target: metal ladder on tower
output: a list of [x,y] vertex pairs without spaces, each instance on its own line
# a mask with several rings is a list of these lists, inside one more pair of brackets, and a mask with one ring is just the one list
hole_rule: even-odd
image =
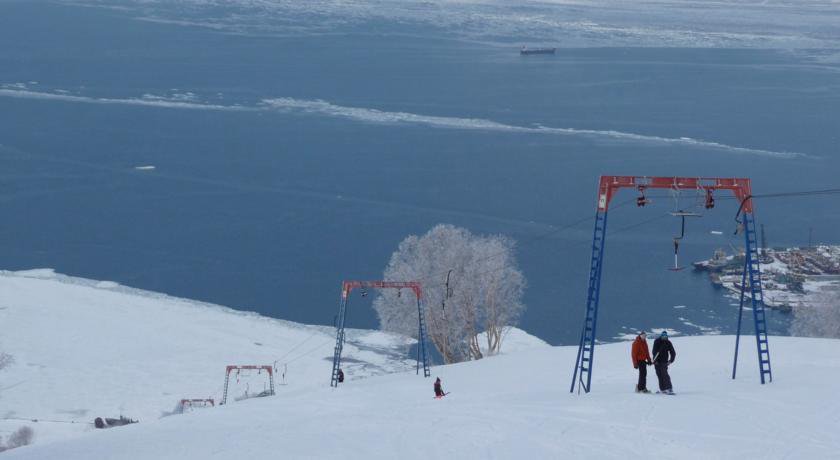
[[583,325],[570,392],[574,392],[576,384],[579,392],[582,387],[587,394],[590,390],[592,365],[594,360],[594,351],[597,327],[597,318],[600,290],[600,283],[604,253],[604,242],[607,220],[607,212],[597,211],[595,218],[595,225],[591,250],[591,260],[585,319]]
[[221,400],[220,405],[222,405],[226,404],[229,386],[229,374],[226,372],[225,384],[224,385],[223,395]]
[[742,276],[741,295],[736,341],[735,360],[733,366],[733,379],[735,378],[737,362],[738,342],[740,338],[741,322],[746,291],[749,285],[753,315],[761,383],[772,382],[772,372],[767,331],[767,322],[761,280],[760,261],[753,213],[744,213],[745,249],[745,260],[744,271]]
[[428,361],[427,342],[427,336],[425,320],[421,304],[418,298],[417,306],[418,304],[418,312],[419,330],[418,349],[417,368],[416,372],[419,376],[420,363],[422,359],[424,377],[430,377],[430,370]]
[[339,374],[341,358],[343,347],[345,334],[345,330],[344,326],[345,322],[347,303],[347,295],[342,295],[336,326],[336,343],[334,351],[334,356],[331,377],[331,387],[337,387],[339,382]]

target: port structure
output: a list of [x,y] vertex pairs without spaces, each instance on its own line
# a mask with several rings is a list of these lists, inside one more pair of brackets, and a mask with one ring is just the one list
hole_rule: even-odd
[[422,362],[423,377],[430,377],[430,366],[428,358],[426,321],[422,305],[422,287],[420,282],[414,281],[344,281],[342,285],[340,305],[336,321],[336,340],[331,377],[331,387],[337,387],[339,383],[339,373],[344,342],[346,317],[350,295],[354,289],[360,289],[363,296],[367,295],[367,289],[397,289],[400,294],[403,289],[413,291],[416,301],[418,316],[418,341],[416,374],[419,375]]
[[600,292],[601,285],[608,212],[612,198],[623,188],[637,189],[641,195],[636,201],[639,208],[646,204],[645,191],[651,189],[665,189],[678,193],[682,190],[692,190],[706,195],[705,208],[710,209],[714,207],[713,193],[719,190],[731,191],[740,204],[736,219],[739,228],[735,231],[743,233],[745,240],[745,260],[742,278],[732,377],[736,376],[737,364],[744,306],[748,289],[752,308],[761,385],[772,381],[766,317],[762,291],[759,257],[750,178],[660,177],[637,176],[601,176],[599,180],[586,305],[585,313],[570,391],[582,390],[587,393],[591,390]]

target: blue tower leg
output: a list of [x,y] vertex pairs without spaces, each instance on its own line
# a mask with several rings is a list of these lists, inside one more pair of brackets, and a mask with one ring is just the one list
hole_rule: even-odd
[[594,352],[597,327],[597,318],[604,253],[607,218],[607,212],[597,211],[595,217],[595,221],[591,251],[591,260],[585,317],[582,328],[579,345],[570,392],[574,392],[576,384],[579,392],[581,388],[587,393],[591,390],[591,379],[594,362]]
[[747,261],[745,256],[744,272],[743,272],[740,292],[740,296],[738,318],[736,332],[736,337],[734,358],[733,362],[732,379],[736,379],[737,364],[738,358],[740,337],[742,325],[743,310],[745,298],[748,266]]
[[[741,311],[743,307],[744,295],[748,287],[750,292],[756,340],[760,378],[762,384],[772,382],[772,372],[770,358],[766,315],[761,281],[760,264],[755,227],[754,217],[752,213],[744,213],[745,251],[745,266],[743,275]],[[735,363],[733,367],[733,379],[735,375],[735,367],[737,363],[737,345],[740,333],[740,326],[736,338],[736,348]],[[739,323],[741,314],[739,310]]]
[[760,261],[753,213],[744,214],[746,249],[745,254],[747,258],[749,283],[750,287],[754,322],[761,384],[772,382],[772,373],[770,361],[769,344],[767,332],[767,324],[760,272]]
[[421,360],[424,373],[424,377],[430,377],[430,368],[428,360],[427,343],[427,335],[424,315],[421,303],[418,297],[417,303],[418,311],[418,340],[417,373],[419,375]]
[[336,326],[336,343],[334,351],[334,356],[331,377],[331,387],[337,387],[338,385],[339,374],[341,359],[345,335],[345,321],[348,299],[349,295],[343,295],[340,304]]

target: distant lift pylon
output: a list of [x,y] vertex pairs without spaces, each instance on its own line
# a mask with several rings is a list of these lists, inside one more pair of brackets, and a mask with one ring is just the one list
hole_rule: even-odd
[[350,295],[353,289],[360,288],[363,297],[367,295],[367,289],[397,289],[399,298],[402,289],[409,289],[415,294],[418,314],[418,339],[417,362],[417,374],[419,375],[421,363],[424,377],[430,377],[430,365],[428,357],[425,317],[422,306],[422,287],[420,282],[412,281],[344,281],[342,285],[341,298],[339,310],[336,320],[336,342],[331,377],[331,387],[337,387],[339,382],[339,373],[345,336],[345,324],[347,307]]
[[[766,315],[763,298],[750,178],[702,178],[680,177],[616,176],[601,176],[599,182],[587,296],[584,322],[582,328],[570,392],[574,392],[576,387],[588,393],[591,389],[599,302],[608,210],[612,198],[621,188],[634,188],[642,192],[636,203],[640,208],[649,202],[643,193],[647,189],[667,189],[672,191],[693,190],[705,193],[705,209],[714,208],[713,193],[717,190],[731,190],[740,204],[738,215],[743,214],[742,226],[745,239],[745,259],[741,285],[741,290],[733,364],[732,379],[736,376],[738,354],[743,312],[747,289],[749,289],[754,321],[760,379],[761,383],[772,382]],[[677,254],[679,240],[675,238],[675,268],[678,268]],[[674,214],[681,217],[684,231],[684,218],[690,213],[679,211]]]

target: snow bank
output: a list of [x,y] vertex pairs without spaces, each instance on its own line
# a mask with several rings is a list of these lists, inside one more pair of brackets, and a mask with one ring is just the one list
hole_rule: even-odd
[[[500,354],[504,354],[515,353],[535,348],[551,346],[547,342],[520,329],[512,327],[505,329],[503,333]],[[478,335],[478,341],[481,351],[485,356],[489,356],[487,342],[487,333],[482,333]]]

